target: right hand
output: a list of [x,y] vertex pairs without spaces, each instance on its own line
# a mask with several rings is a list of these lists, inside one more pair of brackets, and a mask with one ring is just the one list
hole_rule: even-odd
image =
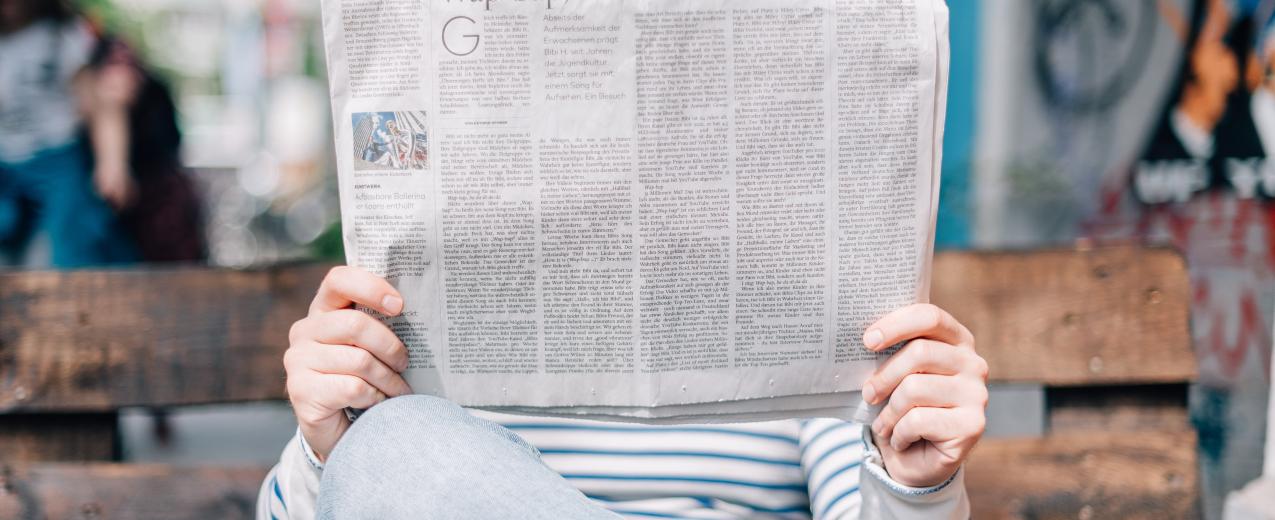
[[344,411],[347,407],[368,408],[388,398],[411,393],[411,389],[399,373],[407,368],[409,359],[406,347],[389,328],[372,316],[354,308],[357,303],[387,316],[396,316],[404,309],[401,295],[384,279],[360,269],[343,266],[332,269],[324,279],[310,307],[308,316],[292,325],[289,335],[290,345],[283,359],[287,375],[287,389],[302,435],[321,462],[325,459],[351,424]]

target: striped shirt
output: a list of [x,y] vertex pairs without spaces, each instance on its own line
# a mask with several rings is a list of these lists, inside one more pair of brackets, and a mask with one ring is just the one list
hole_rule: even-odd
[[[720,425],[656,426],[496,414],[477,411],[476,416],[502,424],[540,450],[543,461],[593,500],[624,517],[707,519],[743,517],[793,519],[857,517],[860,503],[860,471],[865,449],[860,425],[830,419],[796,420]],[[313,513],[318,472],[310,485],[289,474],[289,453],[285,450],[284,459],[265,479],[258,506],[258,519],[306,518]],[[299,436],[287,448],[303,455],[310,468],[291,468],[295,471],[322,470]]]

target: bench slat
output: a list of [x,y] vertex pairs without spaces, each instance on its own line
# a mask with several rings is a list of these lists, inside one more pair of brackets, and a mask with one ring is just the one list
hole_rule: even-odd
[[1199,518],[1199,510],[1195,434],[1187,428],[1171,432],[1149,432],[1129,433],[1093,432],[1058,434],[1032,439],[984,439],[975,450],[966,466],[966,483],[973,507],[972,518],[985,519],[1138,519]]
[[[283,399],[281,358],[290,324],[301,316],[328,266],[292,265],[257,271],[202,269],[0,274],[0,411],[96,411],[136,405],[169,405]],[[1038,382],[1047,385],[1129,384],[1190,381],[1196,372],[1187,324],[1188,282],[1182,257],[1171,251],[1124,247],[1087,251],[1051,251],[1023,253],[942,253],[936,259],[932,300],[950,310],[979,336],[979,351],[990,361],[993,381]]]
[[1185,382],[1195,380],[1196,370],[1188,321],[1190,297],[1189,280],[1184,259],[1173,250],[1130,247],[1097,248],[1089,251],[1062,250],[1002,253],[956,252],[937,255],[933,277],[932,301],[950,311],[976,334],[979,353],[988,360],[993,381],[1039,383],[1048,386],[1065,386]]
[[253,518],[258,490],[267,468],[188,468],[154,465],[90,464],[43,464],[29,467],[0,466],[0,518],[112,518],[185,520]]
[[[982,442],[967,466],[966,481],[974,508],[973,518],[1009,519],[1096,518],[1190,518],[1198,516],[1196,463],[1193,449],[1181,449],[1195,444],[1194,434],[1186,430],[1175,432],[1144,432],[1134,435],[1097,432],[1052,435],[1037,439],[988,439]],[[0,479],[7,492],[0,495],[0,518],[25,518],[25,511],[37,510],[52,518],[88,516],[110,518],[251,518],[259,483],[267,471],[263,468],[189,468],[155,465],[85,464],[43,464],[25,468],[0,468]]]
[[308,303],[328,267],[319,265],[296,265],[253,271],[188,268],[140,271],[0,273],[0,413],[19,411],[76,411],[111,410],[121,406],[195,404],[284,398],[282,357],[291,323],[305,314]]

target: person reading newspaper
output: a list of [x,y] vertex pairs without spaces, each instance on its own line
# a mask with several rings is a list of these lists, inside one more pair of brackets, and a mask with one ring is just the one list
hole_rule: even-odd
[[309,316],[295,325],[284,365],[300,431],[262,487],[261,518],[599,518],[630,517],[945,518],[969,516],[960,466],[983,431],[986,369],[965,326],[926,301],[929,290],[948,71],[947,9],[942,0],[321,0],[347,266],[333,271],[320,288]]
[[[619,516],[670,518],[969,518],[970,511],[960,468],[984,430],[988,365],[975,351],[972,333],[944,310],[924,303],[895,310],[869,327],[861,341],[873,352],[904,343],[862,386],[866,402],[885,405],[872,425],[860,425],[833,419],[790,420],[706,426],[652,426],[506,415],[466,410],[440,398],[415,394],[400,374],[409,363],[406,347],[387,326],[355,305],[392,317],[405,309],[404,297],[384,279],[355,267],[335,267],[318,290],[307,317],[293,325],[285,361],[288,391],[300,429],[262,485],[257,518],[615,518]],[[347,408],[369,408],[352,422]]]

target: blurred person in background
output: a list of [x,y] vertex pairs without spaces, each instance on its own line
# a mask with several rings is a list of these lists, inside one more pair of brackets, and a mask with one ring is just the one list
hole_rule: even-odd
[[[124,101],[131,88],[125,77],[95,78],[85,72],[97,40],[90,27],[63,2],[46,0],[0,0],[0,251],[10,263],[22,262],[36,233],[48,236],[50,264],[61,269],[135,261],[137,252],[112,208],[127,206],[136,192],[126,164],[127,142],[127,107]],[[92,170],[81,146],[81,127],[94,137],[96,165]]]
[[[98,171],[123,167],[128,171],[129,189],[118,204],[108,193],[109,187],[99,187],[99,191],[119,212],[121,221],[137,248],[141,260],[148,262],[189,262],[206,260],[206,251],[201,212],[201,201],[193,182],[182,167],[180,153],[182,139],[173,98],[167,86],[147,70],[135,53],[121,41],[108,36],[99,39],[91,56],[85,75],[91,79],[85,82],[95,90],[80,98],[89,99],[112,96],[107,105],[111,107],[126,107],[126,127],[111,133],[93,132],[93,125],[86,126],[83,136],[84,150]],[[109,120],[118,125],[121,119],[112,116]],[[125,152],[124,161],[116,154],[121,151]],[[85,114],[93,109],[85,107]]]
[[0,0],[0,258],[13,264],[23,262],[32,239],[39,233],[48,237],[50,264],[58,269],[146,261],[191,261],[205,258],[196,191],[179,166],[180,135],[168,89],[146,71],[134,54],[123,43],[100,35],[65,2],[52,0]]

